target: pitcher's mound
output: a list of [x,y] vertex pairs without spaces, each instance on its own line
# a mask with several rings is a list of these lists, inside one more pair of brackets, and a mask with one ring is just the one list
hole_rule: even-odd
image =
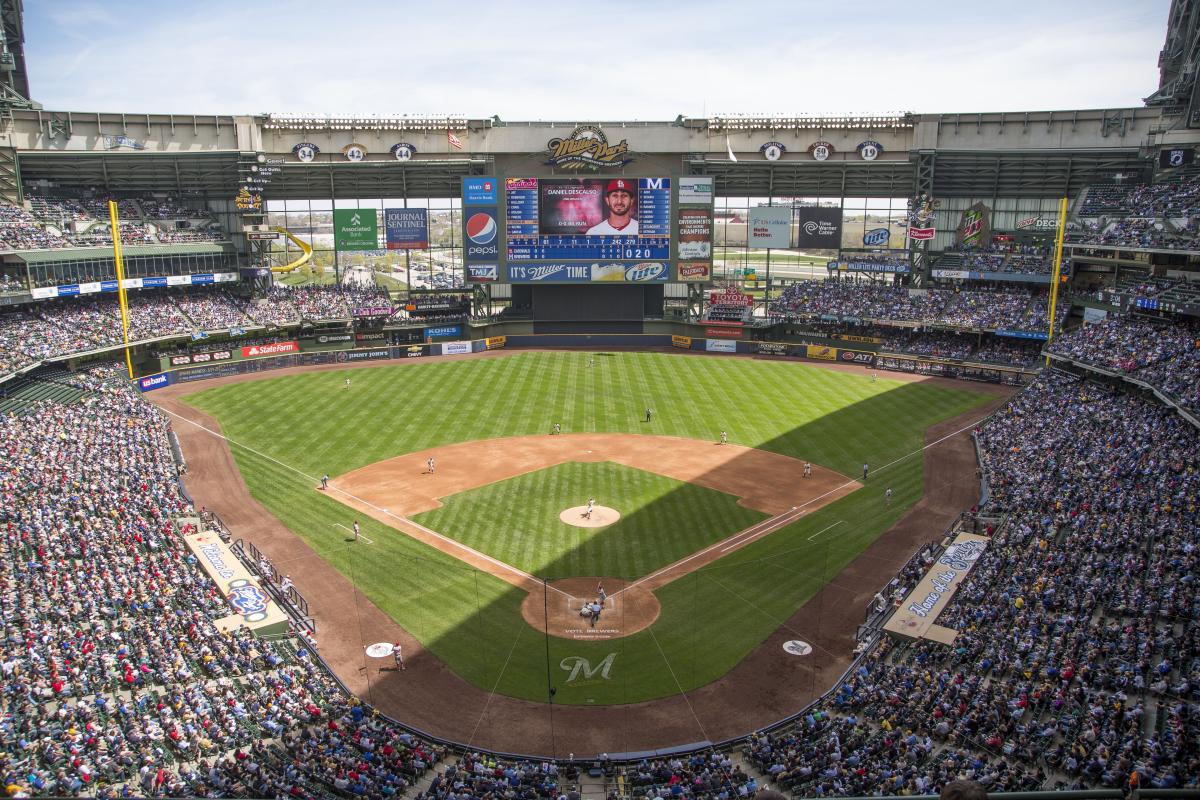
[[599,505],[594,506],[589,519],[587,512],[587,505],[568,508],[560,513],[560,521],[570,525],[586,528],[596,528],[611,525],[620,519],[620,512],[612,508]]

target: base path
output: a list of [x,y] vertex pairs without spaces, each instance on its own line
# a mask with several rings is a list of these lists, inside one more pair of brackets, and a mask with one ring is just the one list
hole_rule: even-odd
[[[939,536],[959,513],[979,500],[974,447],[968,431],[946,439],[925,454],[925,495],[895,526],[864,551],[833,582],[822,589],[726,675],[683,696],[620,706],[553,706],[491,694],[457,676],[253,498],[238,471],[227,442],[212,433],[221,431],[216,420],[177,399],[201,387],[182,383],[146,395],[153,402],[179,416],[173,422],[189,467],[183,481],[197,504],[218,512],[237,538],[253,543],[272,560],[290,559],[292,577],[308,599],[318,625],[319,653],[352,692],[407,725],[469,746],[513,753],[581,757],[727,739],[764,727],[800,709],[830,688],[850,663],[856,629],[874,593],[895,575],[917,546]],[[996,395],[996,401],[927,430],[925,440],[929,444],[981,419],[1001,405],[1013,389],[970,383],[969,389]],[[402,641],[407,670],[396,674],[385,660],[366,658],[364,648],[373,643]],[[345,367],[333,365],[227,377],[204,382],[203,388]],[[781,649],[784,642],[796,638],[812,644],[814,651],[800,659]],[[888,373],[888,380],[921,380],[962,389],[962,382]],[[868,372],[857,366],[806,364],[797,367]],[[507,357],[506,351],[494,351],[449,359]]]
[[[474,488],[569,462],[611,462],[713,489],[738,497],[739,505],[772,515],[780,514],[833,490],[824,502],[831,502],[857,488],[858,484],[837,473],[814,464],[812,478],[803,478],[803,461],[783,455],[737,445],[721,445],[689,438],[632,434],[582,433],[576,434],[523,436],[471,441],[413,452],[351,471],[330,482],[335,497],[368,513],[373,506],[404,517],[441,507],[440,499]],[[436,473],[428,474],[427,459],[435,458]]]

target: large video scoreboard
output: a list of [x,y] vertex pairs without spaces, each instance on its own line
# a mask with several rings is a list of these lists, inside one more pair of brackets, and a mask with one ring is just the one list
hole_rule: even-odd
[[506,218],[506,257],[509,262],[552,260],[593,260],[670,259],[671,183],[669,178],[509,178],[504,181]]
[[[678,188],[671,177],[589,177],[464,178],[463,201],[466,277],[471,282],[549,283],[711,281],[712,193],[698,197],[687,182],[712,179],[680,178]],[[704,209],[677,210],[676,205],[705,205]],[[673,269],[674,258],[696,260]]]

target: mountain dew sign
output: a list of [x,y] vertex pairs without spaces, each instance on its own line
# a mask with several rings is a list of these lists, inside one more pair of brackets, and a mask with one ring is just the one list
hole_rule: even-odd
[[362,250],[379,250],[377,223],[377,213],[375,209],[342,209],[334,211],[335,248],[339,251]]

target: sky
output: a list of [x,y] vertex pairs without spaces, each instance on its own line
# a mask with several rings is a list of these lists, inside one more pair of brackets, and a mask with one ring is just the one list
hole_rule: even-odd
[[1043,0],[1037,3],[926,0],[922,3],[700,0],[423,2],[367,0],[334,3],[305,0],[31,0],[25,3],[25,48],[32,98],[49,110],[198,114],[312,113],[370,115],[429,114],[517,120],[665,120],[733,114],[815,115],[849,113],[1011,111],[1136,107],[1158,86],[1157,56],[1164,43],[1170,0]]

